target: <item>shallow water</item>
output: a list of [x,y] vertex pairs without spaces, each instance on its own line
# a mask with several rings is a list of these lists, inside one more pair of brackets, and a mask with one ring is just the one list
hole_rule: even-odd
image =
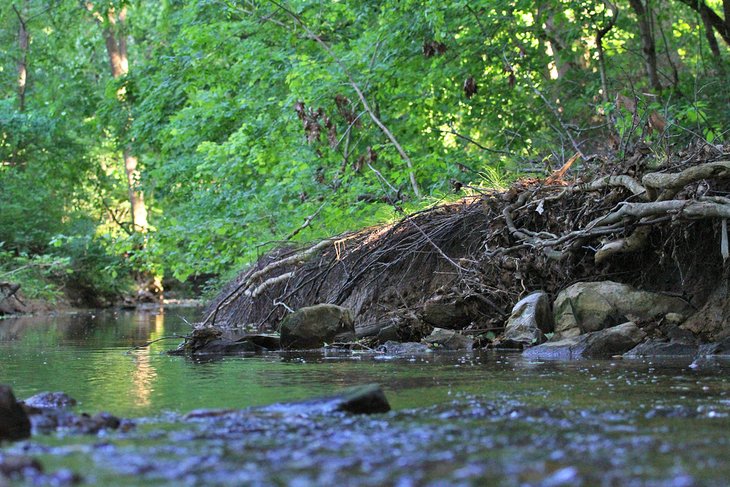
[[[215,360],[195,360],[163,354],[181,340],[163,340],[137,350],[131,348],[166,336],[186,333],[198,310],[174,309],[141,312],[119,311],[0,321],[0,383],[10,384],[21,399],[42,391],[64,391],[79,401],[76,411],[109,411],[118,416],[136,418],[137,428],[129,432],[107,432],[91,438],[61,433],[3,446],[0,453],[23,453],[39,458],[49,471],[68,467],[90,484],[301,485],[727,485],[730,480],[730,363],[712,360],[690,367],[690,362],[624,361],[541,362],[524,360],[519,355],[471,354],[435,354],[414,358],[397,358],[371,354],[278,354],[229,357]],[[382,384],[394,412],[366,417],[309,414],[277,415],[256,410],[197,420],[185,419],[184,413],[201,408],[239,409],[336,393],[344,387],[374,382]]]

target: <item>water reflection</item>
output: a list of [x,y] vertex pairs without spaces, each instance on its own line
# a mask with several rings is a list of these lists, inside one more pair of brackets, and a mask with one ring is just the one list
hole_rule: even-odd
[[472,394],[484,397],[516,397],[529,402],[568,401],[576,407],[640,408],[680,401],[690,408],[729,397],[730,387],[724,378],[730,368],[721,362],[690,370],[687,362],[672,362],[659,365],[641,361],[553,362],[527,361],[518,355],[472,354],[436,354],[415,359],[376,360],[371,356],[337,356],[317,354],[279,354],[249,355],[203,360],[167,356],[164,352],[176,346],[180,340],[160,341],[136,350],[131,349],[170,335],[187,333],[200,314],[198,309],[151,310],[142,311],[109,311],[0,321],[0,382],[12,385],[19,397],[27,397],[41,391],[63,390],[80,401],[80,409],[91,411],[108,410],[123,416],[146,416],[169,410],[183,412],[199,408],[241,408],[326,394],[351,385],[373,382],[382,383],[394,408],[421,407],[452,400],[456,394]]

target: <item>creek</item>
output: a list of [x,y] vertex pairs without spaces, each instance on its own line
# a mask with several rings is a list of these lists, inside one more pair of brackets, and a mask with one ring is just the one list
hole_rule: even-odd
[[[376,353],[256,354],[198,360],[164,354],[181,340],[162,340],[136,350],[132,348],[165,336],[187,333],[200,312],[189,308],[107,311],[0,320],[0,383],[11,385],[20,400],[43,391],[63,391],[78,401],[75,412],[107,412],[134,421],[135,428],[79,436],[63,430],[0,446],[0,455],[16,454],[36,457],[48,472],[65,469],[78,474],[85,485],[402,485],[654,485],[659,486],[726,485],[730,475],[730,363],[718,359],[703,361],[612,360],[560,362],[525,360],[519,354],[471,353],[434,353],[413,357],[391,357]],[[341,413],[278,412],[254,407],[337,393],[347,386],[381,383],[393,410],[385,414],[358,416]],[[253,409],[234,415],[186,414],[202,408]]]

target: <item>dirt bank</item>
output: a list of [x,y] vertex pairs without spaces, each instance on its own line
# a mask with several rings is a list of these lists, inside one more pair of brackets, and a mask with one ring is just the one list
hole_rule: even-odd
[[389,326],[401,341],[420,339],[436,327],[456,329],[480,339],[498,335],[517,300],[533,291],[542,290],[554,299],[559,291],[576,282],[609,280],[682,298],[704,317],[693,321],[692,333],[704,340],[714,340],[727,334],[726,283],[727,233],[725,219],[730,217],[730,164],[725,147],[704,145],[680,153],[663,163],[641,150],[622,161],[609,164],[595,159],[582,167],[580,178],[560,170],[548,178],[519,180],[506,192],[482,191],[451,204],[436,207],[405,217],[398,222],[341,235],[301,248],[277,249],[240,274],[211,305],[199,329],[213,328],[234,337],[250,331],[276,330],[283,317],[294,310],[319,303],[335,304],[352,310],[358,337],[370,337]]

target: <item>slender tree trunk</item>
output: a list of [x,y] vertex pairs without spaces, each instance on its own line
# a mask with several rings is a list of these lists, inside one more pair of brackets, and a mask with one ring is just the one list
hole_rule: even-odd
[[720,17],[715,11],[708,7],[704,0],[678,0],[682,3],[690,7],[702,16],[704,22],[709,22],[709,23],[721,37],[726,44],[730,45],[730,17],[728,17],[728,10],[730,10],[730,0],[723,0],[723,8],[726,20]]
[[662,88],[659,80],[657,68],[657,59],[655,41],[653,30],[652,11],[645,5],[642,0],[629,0],[630,5],[636,14],[638,19],[638,25],[644,58],[645,66],[649,84],[654,91],[659,92]]
[[[127,11],[123,6],[118,13],[110,6],[105,19],[90,1],[85,5],[102,28],[102,32],[105,42],[111,73],[114,78],[119,78],[126,75],[129,70],[127,47],[125,28]],[[123,150],[123,157],[134,231],[143,232],[148,230],[147,212],[144,200],[144,195],[139,187],[140,179],[140,172],[138,166],[138,159],[129,143]],[[117,94],[120,103],[125,107],[125,111],[129,112],[129,107],[124,98],[125,94],[121,89]],[[129,127],[125,121],[125,130]]]
[[21,113],[25,110],[25,102],[27,83],[27,63],[30,37],[27,28],[26,20],[23,18],[27,15],[28,5],[27,0],[25,0],[21,8],[22,12],[17,10],[14,4],[13,9],[17,15],[19,23],[18,34],[18,45],[19,49],[17,85],[18,101],[18,108]]
[[127,177],[128,195],[131,206],[132,218],[135,231],[145,232],[147,228],[147,212],[144,200],[144,196],[143,192],[137,189],[139,186],[140,171],[138,169],[138,159],[133,153],[131,147],[128,146],[123,152],[125,171]]
[[603,1],[606,8],[612,10],[612,17],[606,25],[596,31],[595,41],[597,50],[599,70],[601,80],[602,98],[605,104],[609,100],[608,89],[608,85],[605,61],[605,53],[603,47],[603,39],[614,26],[618,17],[618,7],[607,1]]
[[718,66],[722,67],[721,55],[719,47],[717,40],[715,36],[715,31],[712,26],[707,10],[702,10],[700,14],[705,32],[705,36],[714,59]]

